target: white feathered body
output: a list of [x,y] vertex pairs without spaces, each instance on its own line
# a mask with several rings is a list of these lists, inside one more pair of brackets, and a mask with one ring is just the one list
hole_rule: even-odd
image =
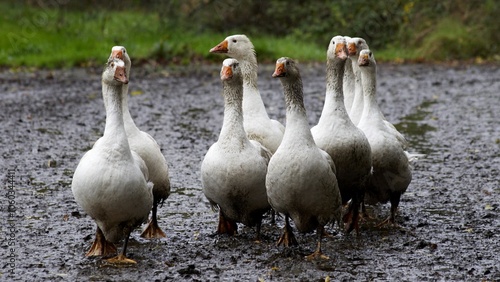
[[124,237],[123,227],[127,225],[136,226],[145,221],[152,206],[152,196],[151,189],[146,184],[145,177],[140,167],[145,165],[140,158],[123,158],[124,154],[119,148],[114,149],[95,147],[85,154],[81,160],[73,176],[72,189],[76,201],[97,223],[108,241],[116,242]]
[[[268,198],[271,205],[277,212],[287,214],[292,218],[299,232],[311,232],[319,225],[324,225],[340,218],[340,211],[341,201],[336,177],[334,173],[335,166],[328,155],[317,147],[309,131],[306,118],[299,113],[287,113],[287,125],[282,143],[278,149],[273,155],[269,164],[266,182]],[[304,129],[307,130],[304,135]]]
[[227,218],[237,222],[241,222],[248,226],[254,226],[260,218],[260,216],[270,208],[267,198],[265,186],[265,178],[267,171],[267,165],[269,158],[269,152],[263,150],[260,144],[254,141],[243,142],[240,140],[227,140],[228,142],[218,142],[212,145],[208,151],[202,163],[201,170],[202,176],[203,192],[212,205],[219,208]]

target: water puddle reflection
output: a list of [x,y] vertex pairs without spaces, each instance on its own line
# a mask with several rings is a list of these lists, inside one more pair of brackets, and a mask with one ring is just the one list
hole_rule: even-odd
[[413,113],[402,118],[400,123],[394,125],[406,138],[408,142],[409,146],[408,150],[413,152],[414,151],[423,154],[429,154],[433,152],[432,145],[428,143],[427,138],[427,133],[438,130],[436,127],[432,126],[425,121],[432,119],[432,111],[429,109],[432,105],[438,102],[434,100],[431,101],[424,101],[421,105],[417,107],[416,112]]

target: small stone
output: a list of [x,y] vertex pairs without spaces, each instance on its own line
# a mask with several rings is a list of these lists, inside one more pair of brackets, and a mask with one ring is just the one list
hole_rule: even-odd
[[56,167],[57,163],[56,161],[51,159],[52,160],[48,160],[47,163],[47,167]]

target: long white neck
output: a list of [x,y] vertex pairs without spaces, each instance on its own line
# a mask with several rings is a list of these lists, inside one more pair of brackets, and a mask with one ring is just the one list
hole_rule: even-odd
[[106,123],[103,138],[123,153],[132,157],[131,154],[124,125],[122,103],[122,85],[110,85],[106,83],[102,84],[103,97],[106,110]]
[[318,124],[325,123],[331,123],[332,118],[339,117],[348,117],[348,116],[344,102],[343,86],[344,70],[345,60],[331,59],[327,59],[326,82],[326,93],[324,106]]
[[282,143],[286,143],[287,140],[293,140],[302,139],[306,144],[310,145],[315,144],[310,129],[303,101],[303,89],[302,80],[299,78],[292,81],[282,79],[282,84],[284,89],[284,93],[286,106],[286,127]]
[[[131,116],[128,105],[128,95],[129,85],[125,83],[122,87],[122,105],[124,124],[127,135],[134,135],[139,133],[140,131],[135,124],[134,120]],[[130,80],[131,63],[130,59],[127,54],[125,59],[126,65],[126,74],[128,79]]]
[[[244,140],[248,141],[243,125],[242,101],[243,89],[240,87],[235,87],[231,85],[227,82],[223,82],[224,100],[224,116],[223,123],[219,138],[219,142],[229,142],[234,139],[240,140]],[[239,144],[243,144],[242,142],[238,142]]]
[[123,116],[124,124],[127,135],[131,135],[140,131],[135,124],[134,120],[131,116],[128,105],[128,91],[129,87],[128,84],[122,86],[122,101],[121,101]]
[[243,77],[243,94],[244,96],[242,105],[245,116],[259,116],[268,117],[266,110],[259,91],[257,87],[257,69],[258,69],[256,57],[252,53],[252,55],[241,59],[240,64]]
[[347,58],[345,65],[344,72],[343,83],[344,103],[347,111],[348,113],[351,109],[354,98],[355,79],[352,66],[351,58]]
[[360,71],[361,78],[364,97],[364,105],[363,110],[360,121],[379,120],[385,120],[384,116],[380,110],[376,98],[376,69],[372,71],[369,70],[365,71]]
[[354,95],[353,103],[350,112],[349,110],[349,115],[353,123],[356,125],[359,123],[360,118],[363,111],[364,106],[363,101],[364,103],[363,92],[363,86],[361,80],[361,71],[359,66],[357,62],[358,60],[358,56],[351,57],[353,71],[355,80]]

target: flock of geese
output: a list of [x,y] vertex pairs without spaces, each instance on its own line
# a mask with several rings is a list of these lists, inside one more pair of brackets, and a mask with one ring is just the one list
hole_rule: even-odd
[[[337,222],[348,233],[359,228],[360,217],[368,216],[364,205],[390,201],[391,209],[389,217],[379,224],[395,224],[395,217],[401,196],[406,190],[411,180],[410,161],[417,156],[406,152],[406,140],[384,117],[376,101],[376,61],[365,40],[343,36],[333,36],[327,51],[325,103],[318,124],[310,129],[303,100],[303,86],[298,64],[293,59],[285,57],[278,59],[272,77],[279,78],[282,84],[286,107],[286,127],[278,121],[269,118],[257,86],[257,61],[253,45],[246,35],[231,35],[211,49],[210,53],[222,53],[231,58],[223,60],[220,76],[223,88],[224,106],[224,119],[218,140],[208,150],[201,165],[202,190],[212,207],[219,212],[217,233],[233,235],[238,233],[238,222],[256,229],[256,240],[260,240],[260,232],[263,215],[270,211],[285,215],[285,225],[277,245],[291,246],[297,244],[290,222],[291,218],[299,232],[317,232],[317,248],[307,259],[328,258],[321,252],[321,241],[327,224]],[[127,243],[131,232],[148,219],[151,210],[152,217],[140,237],[149,238],[166,237],[157,222],[157,207],[170,195],[170,183],[167,163],[156,141],[148,134],[137,128],[128,109],[128,81],[131,65],[130,57],[123,46],[114,46],[102,75],[102,91],[106,114],[105,133],[81,159],[73,175],[72,190],[76,201],[97,223],[95,239],[86,255],[108,257],[108,262],[131,264],[136,262],[126,256]],[[117,256],[115,244],[123,239],[123,247]]]

